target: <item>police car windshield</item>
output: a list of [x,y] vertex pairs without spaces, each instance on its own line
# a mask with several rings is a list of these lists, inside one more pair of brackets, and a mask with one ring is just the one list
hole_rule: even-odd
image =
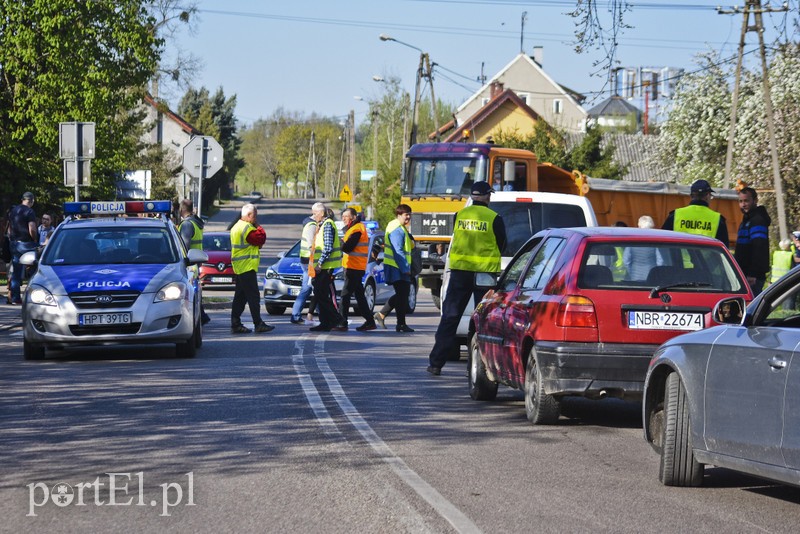
[[124,228],[115,227],[111,228],[96,227],[88,228],[66,228],[55,234],[40,263],[44,265],[77,265],[174,263],[180,259],[178,250],[174,247],[165,228],[136,227]]

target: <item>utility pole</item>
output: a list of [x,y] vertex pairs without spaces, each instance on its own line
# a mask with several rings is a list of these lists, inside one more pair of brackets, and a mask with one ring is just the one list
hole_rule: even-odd
[[527,11],[526,11],[522,13],[521,18],[521,22],[520,43],[520,53],[521,55],[524,51],[523,43],[524,37],[524,30],[525,22],[527,18]]
[[373,129],[373,163],[375,174],[372,178],[372,200],[371,204],[372,208],[371,218],[376,218],[377,210],[377,200],[378,164],[378,120],[379,114],[377,104],[375,104],[372,111]]
[[424,63],[426,54],[421,53],[416,78],[414,103],[413,104],[411,132],[409,138],[409,147],[416,144],[418,126],[419,116],[420,94],[420,89],[421,81],[424,75]]
[[432,76],[432,68],[435,63],[431,64],[429,60],[429,56],[425,54],[426,65],[427,69],[427,75],[430,86],[431,101],[433,118],[435,130],[435,138],[438,143],[440,140],[439,124],[434,91],[434,86]]
[[[738,51],[738,55],[728,140],[723,187],[727,189],[730,185],[730,176],[735,133],[737,107],[745,38],[747,33],[753,31],[757,33],[762,67],[762,88],[768,131],[772,165],[774,189],[779,226],[779,232],[781,239],[788,239],[788,230],[786,218],[782,184],[775,136],[774,119],[763,34],[764,30],[762,16],[764,12],[785,12],[789,7],[785,4],[779,8],[774,8],[770,6],[762,7],[761,0],[746,0],[743,11],[737,7],[730,11],[717,9],[718,14],[737,14],[741,11],[744,16]],[[749,26],[749,19],[751,12],[754,17],[754,25]]]
[[348,185],[351,191],[355,191],[354,175],[355,171],[355,133],[354,110],[351,109],[349,116],[349,127],[348,136],[349,156]]

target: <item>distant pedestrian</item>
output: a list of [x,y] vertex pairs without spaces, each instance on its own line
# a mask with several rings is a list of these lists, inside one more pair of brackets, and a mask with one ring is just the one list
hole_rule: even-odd
[[[291,323],[301,325],[305,324],[302,314],[305,304],[312,292],[312,287],[309,276],[309,260],[315,239],[317,227],[317,223],[312,216],[308,216],[303,220],[302,225],[299,256],[302,273],[302,278],[301,287],[292,308]],[[309,303],[309,320],[313,320],[313,305]],[[315,203],[312,207],[312,215],[314,208],[320,209],[321,203]]]
[[738,230],[734,257],[744,273],[753,294],[756,297],[763,289],[770,266],[769,227],[772,221],[764,206],[758,206],[758,194],[752,187],[745,187],[738,191],[739,206],[744,216]]
[[661,228],[686,233],[715,237],[729,248],[729,241],[726,220],[722,215],[708,207],[714,191],[708,181],[700,179],[694,182],[690,188],[690,203],[685,207],[671,211]]
[[39,239],[38,240],[38,248],[40,252],[47,243],[54,230],[52,216],[48,213],[44,213],[41,218],[41,223],[37,229]]
[[774,283],[791,270],[794,265],[794,253],[791,249],[792,241],[788,239],[784,239],[779,242],[779,249],[773,252],[772,259],[772,266],[770,283]]
[[333,271],[342,266],[342,255],[340,239],[332,217],[332,213],[323,203],[316,203],[312,208],[312,216],[317,223],[318,227],[314,244],[313,260],[315,264],[309,270],[309,274],[313,279],[313,286],[317,301],[320,324],[310,328],[310,331],[319,332],[327,332],[332,330],[347,331],[349,327],[340,314],[336,304],[336,296],[333,281]]
[[501,269],[501,253],[506,243],[506,232],[503,218],[487,206],[494,191],[488,183],[481,181],[472,185],[471,192],[472,204],[458,211],[455,216],[451,242],[448,254],[449,258],[450,277],[446,293],[442,301],[441,318],[435,336],[435,343],[429,355],[429,365],[426,370],[433,375],[439,375],[443,366],[459,345],[456,335],[459,323],[470,299],[477,303],[485,291],[476,287],[475,280],[476,273],[498,273]]
[[[194,213],[193,204],[192,199],[185,199],[180,202],[179,211],[181,219],[179,226],[179,232],[186,248],[191,249],[203,250],[203,243],[204,221]],[[201,323],[204,325],[210,322],[211,318],[205,311],[204,307],[201,302]]]
[[340,310],[345,322],[347,322],[351,296],[354,295],[361,314],[366,321],[355,330],[361,331],[376,330],[376,323],[367,303],[363,283],[363,278],[365,274],[369,257],[369,236],[366,229],[357,212],[351,208],[347,208],[341,213],[345,232],[342,246],[344,274],[344,284],[341,294],[341,305]]
[[[638,246],[629,246],[624,248],[623,257],[623,261],[625,266],[627,279],[635,281],[645,281],[652,268],[664,264],[663,258],[656,247]],[[638,220],[637,226],[642,229],[651,229],[655,227],[654,220],[648,215],[643,215]]]
[[385,232],[384,253],[384,272],[386,283],[391,284],[395,291],[380,311],[375,313],[374,318],[376,322],[386,329],[385,320],[393,308],[396,312],[397,318],[396,332],[408,333],[415,331],[406,324],[406,316],[410,291],[410,287],[413,282],[411,275],[411,253],[414,247],[414,241],[408,229],[411,217],[411,208],[406,204],[400,204],[395,208],[396,219],[388,224]]
[[273,330],[274,326],[267,324],[261,319],[260,310],[260,296],[257,277],[257,273],[260,262],[260,250],[266,240],[266,235],[263,229],[257,222],[257,209],[255,205],[248,203],[242,206],[240,220],[233,225],[230,231],[232,248],[231,255],[231,261],[236,277],[235,291],[231,311],[231,332],[237,334],[248,333],[252,331],[241,323],[241,316],[247,303],[249,308],[256,332],[262,333]]
[[12,270],[10,292],[11,303],[16,305],[21,304],[21,290],[24,268],[19,262],[21,256],[26,252],[35,251],[38,245],[39,238],[36,221],[36,216],[32,207],[35,201],[34,193],[26,192],[22,195],[21,203],[13,207],[9,213],[9,232],[12,256]]

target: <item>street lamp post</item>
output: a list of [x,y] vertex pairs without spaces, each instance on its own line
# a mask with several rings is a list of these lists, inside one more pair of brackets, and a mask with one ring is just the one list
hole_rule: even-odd
[[[432,79],[429,55],[421,49],[408,43],[399,40],[382,33],[379,37],[381,41],[393,41],[410,48],[417,50],[420,54],[419,65],[417,70],[415,88],[415,95],[413,107],[413,120],[409,140],[409,147],[416,143],[419,118],[420,88],[421,79],[427,76],[432,87]],[[435,100],[432,100],[432,109],[438,138],[438,118],[436,112],[436,107]],[[427,75],[424,69],[427,67]]]

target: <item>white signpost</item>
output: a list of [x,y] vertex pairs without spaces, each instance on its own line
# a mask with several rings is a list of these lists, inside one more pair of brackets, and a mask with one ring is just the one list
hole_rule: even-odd
[[74,200],[79,202],[79,187],[83,185],[90,185],[91,169],[91,161],[95,156],[95,122],[61,122],[59,126],[59,151],[60,157],[64,162],[64,186],[74,186]]
[[202,197],[202,185],[204,180],[210,178],[222,168],[224,151],[217,141],[212,136],[195,136],[190,141],[183,149],[183,167],[188,174],[192,177],[198,179],[198,200],[196,208],[196,216],[201,217]]

